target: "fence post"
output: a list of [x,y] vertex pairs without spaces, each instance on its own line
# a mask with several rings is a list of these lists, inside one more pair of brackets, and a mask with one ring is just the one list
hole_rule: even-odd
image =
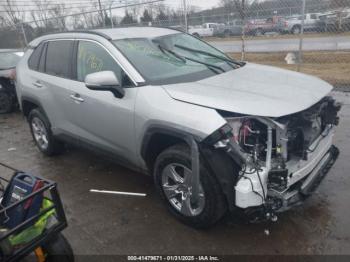
[[187,4],[186,0],[183,0],[183,7],[184,15],[185,29],[186,34],[188,31],[188,27],[187,12]]
[[114,28],[114,25],[113,18],[111,4],[110,7],[110,14],[111,28]]
[[302,13],[301,28],[299,38],[299,42],[298,59],[298,63],[297,70],[299,73],[300,69],[300,68],[303,62],[302,60],[303,58],[302,52],[303,46],[303,38],[304,30],[305,14],[306,0],[303,0],[302,5]]
[[26,47],[28,44],[28,43],[25,31],[23,24],[22,22],[21,24],[21,28],[22,32],[25,45]]
[[245,26],[246,16],[245,11],[246,13],[245,6],[245,0],[242,0],[241,3],[240,14],[242,22],[242,26],[241,41],[241,60],[244,61],[245,59]]

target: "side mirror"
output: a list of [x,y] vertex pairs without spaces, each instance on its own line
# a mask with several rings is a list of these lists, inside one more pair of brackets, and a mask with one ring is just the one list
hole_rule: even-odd
[[115,97],[120,98],[124,97],[125,93],[125,90],[121,87],[119,82],[117,78],[113,72],[111,71],[99,71],[101,72],[97,72],[86,75],[85,79],[85,83],[86,87],[92,90],[101,91],[108,91],[112,92],[115,96]]

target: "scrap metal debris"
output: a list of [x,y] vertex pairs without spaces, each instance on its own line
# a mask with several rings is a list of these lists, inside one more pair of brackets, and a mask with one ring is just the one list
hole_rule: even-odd
[[90,192],[93,193],[111,194],[127,195],[132,196],[140,196],[144,197],[147,195],[144,193],[138,193],[128,192],[112,191],[102,190],[90,189]]

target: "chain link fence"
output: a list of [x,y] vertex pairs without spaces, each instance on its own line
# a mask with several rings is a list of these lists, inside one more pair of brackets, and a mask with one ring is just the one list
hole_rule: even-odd
[[[219,7],[201,11],[197,11],[188,6],[177,11],[162,3],[155,3],[139,5],[137,12],[132,7],[122,8],[125,13],[124,17],[111,16],[113,8],[106,7],[100,11],[96,9],[69,15],[52,17],[42,21],[34,20],[8,27],[0,27],[0,48],[24,48],[26,43],[41,35],[60,31],[133,26],[154,26],[169,27],[185,31],[206,41],[235,58],[257,63],[275,66],[297,71],[317,76],[331,83],[337,88],[350,91],[350,0],[269,0],[263,1],[225,0]],[[186,1],[181,6],[185,7]]]

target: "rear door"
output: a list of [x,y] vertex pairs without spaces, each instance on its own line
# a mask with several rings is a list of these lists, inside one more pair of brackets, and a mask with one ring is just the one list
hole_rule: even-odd
[[67,133],[74,133],[74,126],[71,122],[71,113],[67,107],[69,100],[69,90],[73,83],[72,78],[73,78],[72,63],[73,48],[74,40],[63,40],[48,41],[45,45],[45,49],[41,58],[39,68],[41,72],[40,77],[34,84],[40,89],[41,95],[40,100],[51,123],[53,132],[56,134]]

